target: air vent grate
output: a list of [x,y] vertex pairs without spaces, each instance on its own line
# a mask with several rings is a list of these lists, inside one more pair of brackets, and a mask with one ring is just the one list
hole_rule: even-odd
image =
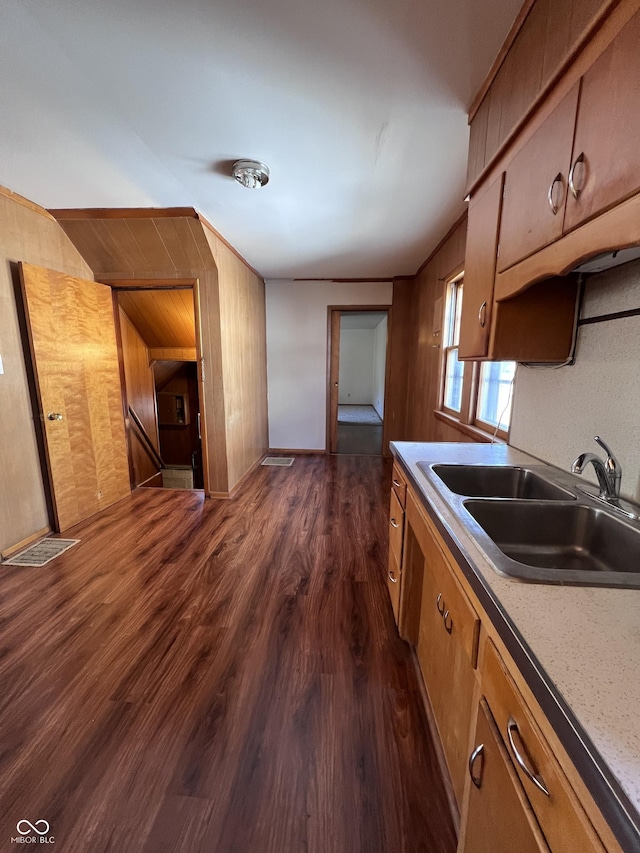
[[285,467],[289,467],[293,465],[294,461],[294,457],[266,457],[261,463],[261,465],[266,466]]
[[45,565],[58,556],[78,543],[81,540],[69,539],[44,539],[25,549],[4,562],[3,565],[34,567],[40,567]]

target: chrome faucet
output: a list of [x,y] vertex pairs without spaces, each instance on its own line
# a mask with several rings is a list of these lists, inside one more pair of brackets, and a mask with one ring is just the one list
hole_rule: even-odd
[[599,499],[616,504],[619,500],[622,472],[620,464],[608,446],[599,436],[594,436],[595,440],[603,449],[608,456],[604,462],[598,455],[588,452],[581,454],[575,459],[571,467],[571,473],[582,474],[585,466],[589,463],[593,465],[600,489]]

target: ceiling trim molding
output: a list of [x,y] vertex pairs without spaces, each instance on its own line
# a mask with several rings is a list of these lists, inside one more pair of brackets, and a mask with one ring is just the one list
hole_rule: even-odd
[[120,219],[137,219],[172,218],[185,217],[199,219],[196,209],[192,207],[174,207],[172,208],[119,208],[49,209],[49,213],[57,220]]
[[51,215],[51,213],[41,206],[3,186],[0,184],[0,195],[9,199],[22,206],[23,206],[44,217],[55,221],[55,217]]

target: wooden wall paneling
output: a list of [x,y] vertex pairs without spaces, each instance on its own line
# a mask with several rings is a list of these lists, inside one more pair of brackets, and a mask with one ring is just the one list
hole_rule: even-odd
[[120,292],[119,297],[120,304],[127,313],[148,347],[155,348],[195,348],[195,326],[193,300],[193,287],[185,289],[149,290],[136,290]]
[[264,454],[268,448],[268,429],[266,371],[266,325],[264,281],[250,269],[211,230],[205,229],[205,236],[208,241],[218,269],[221,347],[226,421],[226,437],[229,484],[229,492]]
[[414,280],[394,280],[393,285],[392,307],[389,313],[387,360],[389,372],[386,391],[383,439],[383,449],[387,448],[390,441],[406,440],[407,434],[408,387],[411,356],[412,308],[415,284]]
[[[143,425],[147,434],[156,450],[160,450],[155,395],[155,386],[153,370],[149,363],[149,354],[144,341],[121,306],[119,312],[122,354],[127,402],[133,409]],[[137,486],[146,481],[157,473],[159,469],[136,430],[129,424],[128,437],[134,478],[133,485]],[[119,298],[126,294],[118,294]]]
[[44,534],[49,528],[50,522],[28,380],[28,368],[20,320],[22,312],[17,269],[17,262],[21,260],[88,279],[92,278],[91,269],[53,218],[43,208],[0,186],[0,283],[1,351],[5,372],[0,377],[0,528],[0,551],[5,553],[18,543],[24,543],[37,534]]
[[197,361],[198,357],[198,347],[149,347],[149,361]]

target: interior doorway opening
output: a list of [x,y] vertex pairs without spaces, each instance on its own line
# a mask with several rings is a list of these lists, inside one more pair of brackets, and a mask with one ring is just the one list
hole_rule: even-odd
[[143,283],[114,286],[119,326],[123,404],[127,429],[131,483],[133,488],[144,487],[180,489],[206,489],[207,475],[203,442],[203,412],[197,312],[197,295],[193,285]]
[[342,454],[383,455],[384,411],[387,367],[387,343],[388,309],[361,309],[332,309],[330,321],[331,336],[330,347],[330,452]]

